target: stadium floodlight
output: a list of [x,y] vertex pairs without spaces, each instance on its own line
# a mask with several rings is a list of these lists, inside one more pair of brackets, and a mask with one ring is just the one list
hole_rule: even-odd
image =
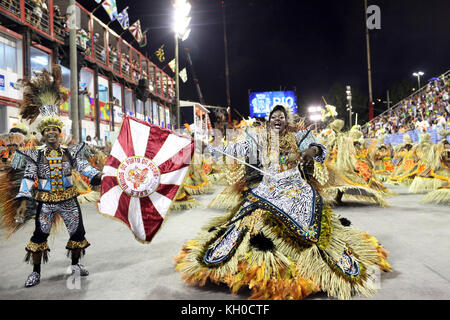
[[424,72],[420,71],[416,72],[415,73],[414,71],[413,76],[417,77],[418,81],[418,87],[420,90],[420,77],[424,75]]
[[318,106],[319,107],[314,106],[310,106],[309,108],[308,106],[308,112],[310,113],[321,112],[322,107]]
[[173,28],[178,37],[181,38],[186,39],[190,32],[189,25],[192,18],[188,16],[191,10],[191,4],[185,0],[176,0],[174,3],[175,12],[174,10],[174,24]]
[[310,120],[316,122],[320,120],[321,120],[321,114],[311,114],[309,117]]
[[309,120],[314,122],[316,131],[317,129],[317,122],[320,121],[321,121],[322,117],[321,110],[322,112],[322,107],[320,106],[310,106],[309,108],[308,106]]

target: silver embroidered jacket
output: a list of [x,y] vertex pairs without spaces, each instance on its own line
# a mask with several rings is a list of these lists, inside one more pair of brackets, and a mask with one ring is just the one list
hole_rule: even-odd
[[[97,169],[93,168],[85,158],[85,154],[87,150],[85,142],[66,148],[62,147],[60,148],[63,153],[62,170],[61,176],[58,180],[62,182],[62,191],[52,192],[52,183],[54,179],[51,175],[50,165],[46,159],[45,154],[47,149],[45,146],[34,150],[18,150],[15,154],[14,162],[20,165],[25,163],[25,169],[19,192],[14,199],[27,198],[33,198],[33,187],[36,180],[38,180],[37,191],[42,195],[47,195],[53,199],[57,199],[55,193],[63,193],[73,188],[73,184],[72,169],[76,170],[87,177],[91,181],[96,175],[100,173]],[[77,195],[69,195],[68,198],[72,197]]]
[[[289,220],[301,233],[305,232],[305,235],[313,227],[315,220],[319,195],[303,178],[299,170],[297,165],[287,170],[282,171],[276,165],[271,164],[264,168],[266,174],[260,184],[256,187],[250,190],[250,194],[266,204],[272,209]],[[263,163],[261,148],[262,143],[257,134],[253,135],[247,134],[246,140],[241,142],[224,146],[215,147],[207,146],[214,158],[222,152],[240,158],[246,156],[251,164],[256,164],[255,159],[259,159],[259,163]],[[295,135],[299,149],[303,151],[313,146],[317,146],[321,151],[318,155],[314,157],[314,160],[321,163],[325,160],[327,153],[326,147],[320,144],[314,135],[309,130],[303,130],[295,133]],[[252,201],[246,201],[243,206],[243,210],[252,205]]]

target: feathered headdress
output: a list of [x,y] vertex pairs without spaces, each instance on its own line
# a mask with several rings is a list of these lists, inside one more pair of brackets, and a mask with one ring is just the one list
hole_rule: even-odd
[[67,93],[61,91],[62,81],[62,77],[61,68],[57,65],[53,65],[51,74],[45,69],[41,72],[35,72],[33,77],[20,80],[19,81],[24,90],[23,99],[21,106],[21,110],[20,114],[23,120],[28,120],[31,125],[39,116],[41,116],[37,129],[42,133],[48,127],[57,127],[62,132],[63,123],[59,117],[59,106],[68,98]]
[[26,125],[24,123],[20,122],[19,123],[15,125],[15,126],[11,128],[9,132],[12,133],[19,133],[25,136],[29,135],[28,134],[28,129]]
[[409,134],[407,133],[405,133],[403,137],[403,140],[404,144],[412,144],[413,141],[412,140]]

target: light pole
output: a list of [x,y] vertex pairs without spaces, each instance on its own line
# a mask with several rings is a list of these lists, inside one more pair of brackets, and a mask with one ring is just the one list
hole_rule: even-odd
[[416,72],[415,73],[414,71],[413,76],[417,77],[418,81],[418,89],[420,89],[420,77],[424,75],[424,72],[420,71]]
[[174,23],[173,30],[174,28],[175,48],[175,75],[176,93],[175,91],[176,99],[176,107],[177,129],[181,129],[180,108],[179,85],[179,39],[186,40],[189,35],[191,30],[188,28],[191,18],[189,15],[191,8],[191,4],[185,0],[174,0],[173,5],[175,10],[174,15]]
[[78,83],[77,50],[76,40],[77,24],[77,8],[78,8],[75,4],[75,0],[70,0],[68,10],[70,17],[68,21],[69,33],[69,41],[70,63],[70,89],[71,93],[70,100],[70,116],[72,123],[71,127],[72,131],[72,136],[76,143],[80,143],[81,120],[79,116],[78,105],[78,89],[79,83]]
[[372,78],[371,60],[370,53],[370,45],[369,30],[367,24],[367,0],[364,0],[365,10],[366,40],[367,59],[368,71],[368,75],[369,97],[369,121],[373,119],[374,115],[373,104],[373,99]]
[[230,73],[229,73],[228,52],[228,48],[227,50],[228,44],[227,37],[226,24],[225,5],[225,1],[222,1],[222,18],[223,22],[224,42],[224,46],[225,66],[225,74],[226,84],[226,88],[227,108],[231,108],[230,87],[229,79]]
[[347,109],[349,112],[349,122],[350,130],[352,127],[352,105],[351,100],[352,102],[351,88],[350,86],[346,86],[346,95],[348,103],[347,105]]

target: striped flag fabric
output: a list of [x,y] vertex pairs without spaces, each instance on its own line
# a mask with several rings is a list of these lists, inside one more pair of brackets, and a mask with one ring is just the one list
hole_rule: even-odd
[[129,30],[134,37],[138,43],[141,43],[143,39],[143,33],[142,33],[140,20],[137,20],[134,24],[129,27]]
[[186,68],[183,68],[179,73],[179,75],[181,79],[183,82],[183,83],[187,82],[187,73]]
[[127,30],[129,27],[130,26],[129,21],[128,8],[130,7],[126,7],[122,12],[118,14],[117,19],[120,24],[124,30]]
[[125,223],[131,230],[138,241],[144,243],[149,243],[161,226],[180,186],[185,178],[194,150],[194,143],[192,139],[169,130],[132,117],[126,116],[123,122],[122,127],[104,167],[101,185],[101,196],[98,206],[98,210],[102,215],[115,218]]
[[104,0],[102,4],[103,7],[108,14],[111,20],[112,21],[113,21],[117,18],[118,12],[116,2],[116,0]]
[[176,66],[176,62],[175,58],[171,60],[168,64],[170,68],[172,71],[173,72],[175,73],[176,69],[175,71]]

